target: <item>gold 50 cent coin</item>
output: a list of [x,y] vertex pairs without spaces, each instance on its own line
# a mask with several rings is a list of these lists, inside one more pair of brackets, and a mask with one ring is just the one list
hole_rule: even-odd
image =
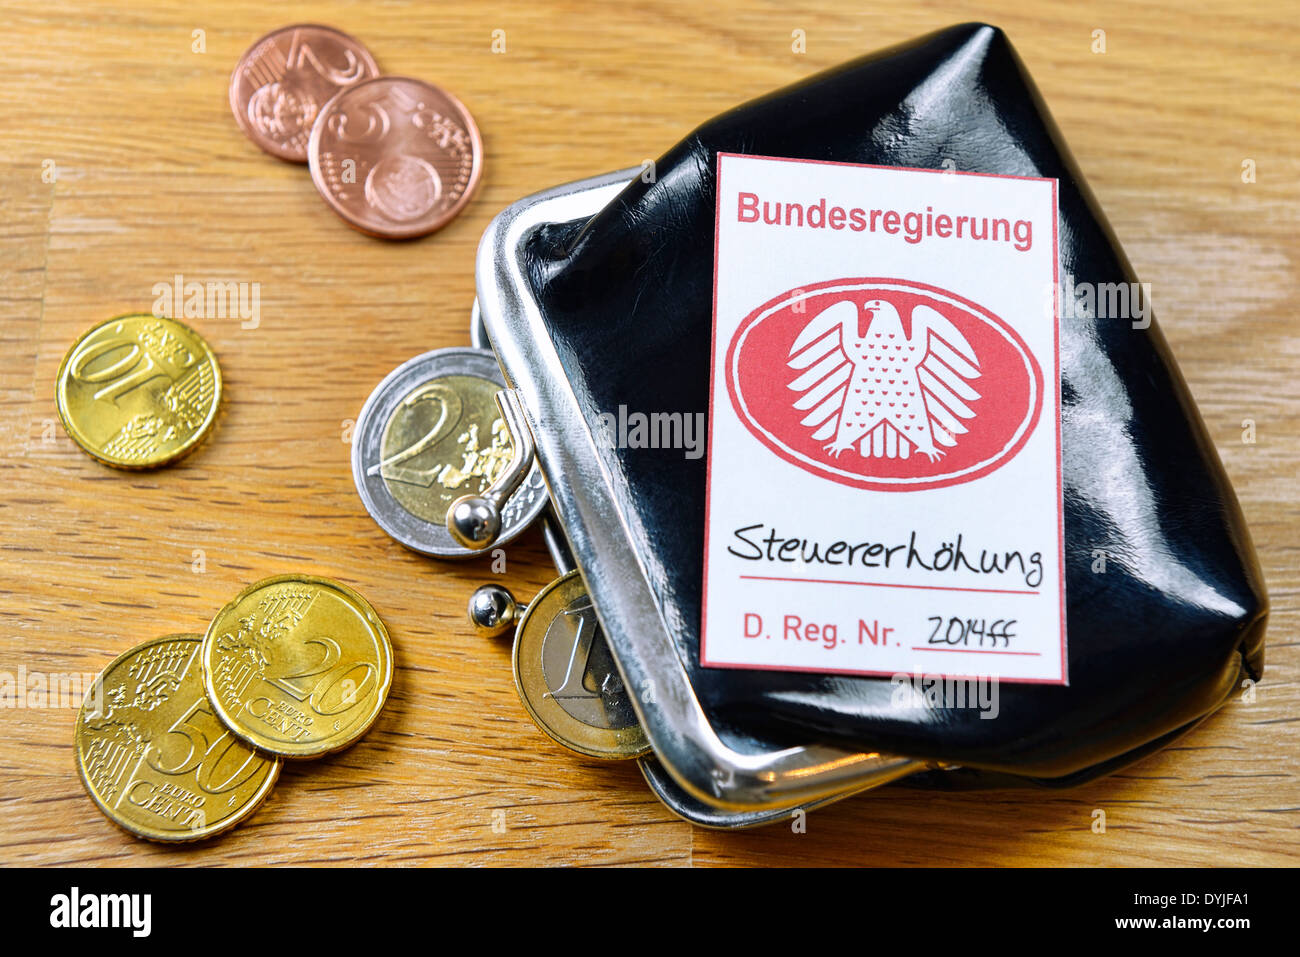
[[77,766],[84,785],[97,806],[113,822],[134,835],[156,841],[181,842],[202,839],[228,829],[254,812],[274,785],[282,765],[280,758],[256,752],[234,736],[216,718],[204,690],[199,659],[201,635],[172,635],[144,643],[113,660],[93,685],[78,715],[75,740]]
[[97,325],[81,336],[64,358],[56,379],[56,405],[67,433],[89,456],[118,468],[139,469],[162,466],[185,455],[198,445],[215,420],[221,394],[221,371],[211,348],[196,331],[175,320],[145,314],[120,316]]
[[393,676],[392,650],[385,627],[370,604],[356,592],[338,582],[310,576],[281,576],[263,580],[243,590],[215,616],[205,635],[202,656],[205,686],[219,719],[242,739],[260,749],[287,757],[314,757],[350,746],[368,730],[384,706]]
[[606,759],[631,759],[650,752],[650,744],[640,726],[579,573],[574,570],[544,588],[528,606],[518,626],[512,657],[516,686],[524,706],[538,727],[561,745],[587,756]]

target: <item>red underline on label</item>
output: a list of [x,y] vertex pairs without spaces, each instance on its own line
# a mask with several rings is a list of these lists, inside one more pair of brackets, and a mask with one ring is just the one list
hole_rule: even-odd
[[987,649],[945,648],[926,646],[912,646],[911,650],[950,652],[969,654],[983,654],[1029,656],[1041,656],[1042,653],[1021,651],[1002,651]]
[[888,583],[800,578],[771,576],[739,575],[739,579],[750,580],[813,583],[904,589],[933,590],[959,592],[1030,595],[1039,595],[1037,590],[1016,590],[949,586]]

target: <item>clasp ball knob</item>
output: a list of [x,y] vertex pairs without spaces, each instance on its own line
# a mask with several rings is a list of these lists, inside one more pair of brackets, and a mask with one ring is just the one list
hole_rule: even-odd
[[524,609],[515,599],[509,590],[497,584],[485,584],[474,591],[469,600],[468,607],[468,617],[476,632],[483,637],[499,637],[515,627]]
[[500,512],[494,503],[482,496],[463,496],[452,503],[447,514],[446,525],[451,536],[464,547],[475,550],[482,550],[496,540],[500,533],[501,525]]

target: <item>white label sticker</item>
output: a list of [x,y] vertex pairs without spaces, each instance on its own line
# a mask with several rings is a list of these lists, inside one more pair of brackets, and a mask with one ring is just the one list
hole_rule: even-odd
[[1015,682],[1066,683],[1057,308],[1056,181],[723,154],[719,156],[702,657],[703,666],[856,674],[986,677]]

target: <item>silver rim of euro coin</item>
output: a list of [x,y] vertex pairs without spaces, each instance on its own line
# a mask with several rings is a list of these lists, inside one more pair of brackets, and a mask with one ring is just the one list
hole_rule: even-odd
[[[494,354],[489,350],[459,347],[429,351],[400,365],[381,381],[363,406],[354,429],[351,460],[354,482],[366,510],[384,531],[401,544],[417,552],[437,558],[462,559],[489,553],[470,550],[455,542],[443,523],[434,523],[411,512],[394,497],[380,469],[385,431],[398,405],[422,385],[447,376],[471,376],[487,379],[503,390],[506,384]],[[538,464],[534,461],[526,478],[502,509],[502,527],[493,547],[509,543],[531,525],[548,503],[548,492]]]

